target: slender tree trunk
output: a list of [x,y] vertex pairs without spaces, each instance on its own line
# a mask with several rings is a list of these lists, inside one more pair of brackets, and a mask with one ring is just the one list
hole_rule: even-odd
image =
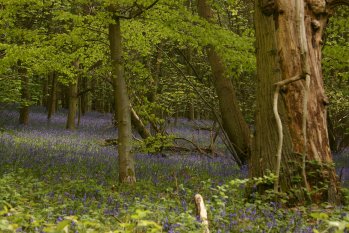
[[[311,1],[304,5],[304,31],[300,30],[299,14],[296,10],[296,2],[287,0],[265,1],[256,0],[255,11],[256,34],[257,42],[257,74],[258,78],[257,105],[258,109],[256,123],[257,132],[254,152],[250,161],[250,175],[255,177],[265,174],[267,170],[275,171],[275,158],[277,143],[280,139],[277,135],[275,120],[271,118],[272,114],[272,94],[275,90],[274,84],[280,80],[288,80],[299,75],[302,79],[310,74],[310,84],[305,111],[303,105],[305,100],[304,96],[306,88],[303,80],[298,80],[282,87],[280,95],[283,99],[279,103],[284,138],[283,142],[281,166],[279,179],[281,192],[287,192],[292,199],[291,203],[295,204],[305,202],[308,193],[311,201],[316,202],[327,201],[337,203],[339,199],[339,185],[332,162],[327,129],[326,111],[327,99],[324,93],[321,66],[321,39],[328,17],[328,10],[325,6],[325,1]],[[304,35],[306,45],[308,49],[308,54],[303,53],[300,33]],[[309,66],[309,73],[304,74],[304,66]],[[304,120],[306,115],[306,128],[303,132]],[[293,179],[298,176],[301,179]],[[303,166],[305,174],[303,176]],[[266,2],[273,4],[264,4]]]
[[[234,88],[230,79],[227,75],[226,67],[225,67],[221,58],[213,46],[208,45],[207,52],[208,60],[212,70],[214,87],[215,87],[219,102],[222,119],[223,127],[227,134],[231,143],[234,145],[238,156],[242,164],[246,164],[250,155],[251,145],[250,130],[244,119],[238,104]],[[211,8],[206,0],[198,0],[198,7],[199,15],[209,21],[211,21],[213,16]]]
[[[193,75],[193,71],[191,67],[190,66],[192,63],[192,49],[193,48],[189,47],[186,52],[187,67],[186,65],[188,75],[191,76]],[[187,116],[189,121],[195,120],[195,111],[194,100],[192,99],[190,99],[188,105],[188,109]]]
[[81,97],[82,96],[78,97],[78,117],[77,126],[79,127],[80,126],[81,118],[81,114],[82,110],[81,112],[82,106],[81,107],[82,103]]
[[48,110],[49,96],[49,81],[50,81],[48,76],[46,76],[43,81],[42,98],[41,102],[41,106],[45,107],[46,110]]
[[21,68],[19,68],[19,74],[21,77],[21,99],[23,102],[21,105],[20,109],[19,124],[28,125],[29,121],[29,103],[30,99],[29,86],[29,79],[27,74],[26,73],[25,69]]
[[57,91],[57,79],[54,71],[50,74],[51,86],[49,99],[48,106],[48,112],[47,119],[50,120],[52,116],[53,115],[54,115],[56,111],[56,107]]
[[[82,116],[84,116],[88,110],[88,100],[89,92],[86,92],[82,94],[80,98],[81,98],[81,112]],[[84,91],[88,89],[88,81],[86,77],[82,77],[84,78],[81,78],[81,90]]]
[[194,100],[190,100],[190,103],[188,105],[188,120],[190,121],[195,120],[195,107],[193,101]]
[[[112,71],[114,87],[114,97],[116,105],[115,108],[117,110],[118,130],[118,149],[119,171],[119,181],[122,183],[132,183],[136,182],[134,159],[132,152],[132,137],[131,118],[130,103],[127,90],[126,82],[123,73],[122,48],[122,39],[120,27],[120,18],[114,17],[115,24],[109,24],[109,36],[110,48],[112,64]],[[116,13],[113,9],[111,13]]]
[[[163,43],[158,44],[157,53],[155,64],[155,70],[153,74],[152,73],[151,86],[151,90],[148,96],[148,101],[152,103],[156,102],[159,89],[159,82],[161,75],[161,68],[163,52],[162,53]],[[159,133],[159,128],[153,119],[149,119],[150,123],[150,134],[152,135],[156,135],[154,134]],[[159,117],[161,114],[159,109],[154,109],[154,113],[155,117]],[[151,59],[150,61],[149,70],[151,70]]]
[[77,129],[76,128],[75,121],[77,111],[78,103],[78,99],[77,95],[78,89],[77,79],[76,82],[70,84],[68,90],[69,88],[69,104],[67,120],[66,125],[66,129],[73,130]]
[[67,86],[61,85],[60,84],[60,89],[61,93],[60,95],[62,106],[62,108],[67,109],[69,108],[69,88],[65,87]]

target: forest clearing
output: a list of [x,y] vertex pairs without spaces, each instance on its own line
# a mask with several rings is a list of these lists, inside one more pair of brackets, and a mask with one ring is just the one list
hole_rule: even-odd
[[194,233],[226,232],[275,233],[283,232],[344,233],[349,231],[349,0],[77,0],[0,0],[0,232],[112,232],[141,233],[145,232]]

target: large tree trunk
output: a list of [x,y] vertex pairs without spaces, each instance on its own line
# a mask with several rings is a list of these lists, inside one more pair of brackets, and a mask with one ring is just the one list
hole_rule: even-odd
[[57,80],[55,72],[52,72],[50,75],[51,85],[50,94],[48,104],[48,113],[47,118],[50,122],[51,116],[55,114],[56,110],[56,106],[57,92]]
[[[250,131],[244,119],[238,104],[234,88],[230,79],[227,75],[227,71],[221,58],[213,46],[208,46],[207,51],[208,60],[212,70],[213,76],[213,80],[219,102],[222,119],[223,127],[228,136],[230,141],[235,147],[238,156],[242,164],[246,164],[250,154],[251,144]],[[212,10],[208,4],[207,0],[198,0],[198,11],[200,16],[211,22],[212,17]]]
[[[296,10],[296,1],[276,0],[275,5],[268,1],[262,1],[256,0],[255,15],[257,46],[257,79],[258,83],[257,100],[256,138],[255,149],[250,161],[250,175],[254,177],[263,175],[267,170],[276,171],[275,156],[279,139],[275,119],[271,118],[272,114],[272,95],[275,90],[274,84],[280,80],[287,80],[298,75],[301,79],[283,86],[280,94],[282,98],[279,105],[284,137],[282,151],[281,169],[279,178],[280,186],[280,191],[288,193],[293,199],[293,203],[303,203],[307,196],[314,202],[328,201],[337,203],[339,199],[339,185],[332,162],[327,129],[326,111],[327,99],[324,93],[321,66],[321,39],[328,16],[325,5],[318,5],[323,1],[309,1],[309,4],[305,4],[304,31],[300,30],[299,14]],[[310,81],[306,111],[304,112],[305,77],[304,66],[309,67]],[[304,35],[308,53],[304,53],[300,39],[302,34]],[[305,133],[303,134],[304,116],[306,116]],[[276,72],[281,69],[280,78]]]
[[[257,91],[256,98],[257,104],[256,121],[256,133],[254,139],[254,145],[249,164],[249,175],[252,177],[262,177],[268,175],[268,171],[276,171],[276,157],[278,137],[278,133],[275,118],[273,118],[273,97],[275,89],[273,84],[281,80],[281,76],[277,53],[275,30],[273,18],[263,14],[259,4],[260,0],[256,0],[255,12],[256,46],[257,70]],[[288,129],[284,124],[284,141],[282,149],[283,160],[281,168],[287,167],[288,154],[292,154]],[[291,185],[291,170],[287,169],[283,169],[284,179],[281,183],[281,187]],[[282,118],[282,122],[285,123],[283,105],[279,104],[279,110]],[[269,187],[259,186],[259,191],[262,192]]]
[[[114,17],[115,24],[109,24],[109,36],[110,48],[112,64],[112,71],[114,87],[114,97],[116,105],[115,108],[117,110],[118,130],[118,148],[119,170],[119,181],[122,183],[132,183],[136,182],[134,159],[131,149],[132,149],[132,135],[131,120],[130,103],[127,91],[127,87],[123,73],[122,48],[122,40],[120,26],[120,18]],[[114,9],[111,13],[115,14]]]
[[78,103],[78,98],[77,94],[78,90],[78,86],[77,79],[75,82],[70,84],[69,87],[69,104],[67,120],[66,125],[66,129],[68,129],[72,130],[76,129],[75,120],[77,111]]

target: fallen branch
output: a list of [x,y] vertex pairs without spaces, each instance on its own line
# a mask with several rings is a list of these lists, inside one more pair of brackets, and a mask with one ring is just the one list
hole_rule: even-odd
[[[211,147],[205,148],[201,148],[199,147],[194,143],[187,139],[183,138],[175,138],[177,139],[181,139],[191,143],[193,146],[194,144],[194,148],[190,148],[183,146],[177,145],[167,146],[163,148],[161,152],[167,151],[176,152],[193,152],[195,151],[210,158],[214,158],[210,155],[216,156],[220,156],[222,154],[220,154],[216,151],[214,151]],[[116,138],[113,138],[109,139],[104,139],[101,143],[100,141],[99,145],[104,146],[116,146],[118,145],[118,141]],[[133,137],[133,139],[139,142],[143,141],[134,137]]]
[[197,149],[200,153],[203,153],[202,149],[196,144],[190,140],[189,140],[185,138],[184,138],[176,137],[178,138],[174,138],[174,140],[182,140],[188,142],[194,146],[196,150]]
[[183,146],[173,145],[175,146],[170,146],[163,149],[163,151],[181,152],[183,151],[188,152],[197,152],[210,158],[214,158],[210,155],[218,156],[217,157],[222,155],[217,152],[218,151],[214,151],[210,148],[201,148],[200,151],[195,148],[188,148]]

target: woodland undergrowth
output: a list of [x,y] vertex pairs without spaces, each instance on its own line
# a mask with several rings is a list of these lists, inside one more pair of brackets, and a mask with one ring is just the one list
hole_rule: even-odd
[[[260,182],[272,182],[272,176],[251,181],[247,179],[247,169],[239,170],[235,163],[228,157],[209,157],[191,153],[162,155],[136,153],[137,185],[127,186],[118,184],[116,148],[112,146],[103,146],[99,143],[101,139],[115,137],[116,133],[111,126],[111,116],[97,113],[91,113],[84,117],[78,130],[73,132],[64,130],[64,114],[58,113],[48,125],[43,111],[36,110],[32,112],[31,124],[27,127],[18,127],[15,122],[17,118],[15,111],[4,111],[1,120],[7,123],[0,132],[0,232],[191,232],[203,232],[201,225],[196,216],[195,206],[193,198],[197,192],[203,196],[208,213],[210,232],[346,232],[349,222],[349,205],[334,207],[328,204],[287,208],[287,196],[280,196],[275,200],[275,196],[272,192],[262,196],[254,194],[247,200],[245,190],[246,185],[256,185]],[[182,119],[176,127],[172,126],[172,133],[193,140],[200,144],[209,143],[208,132],[198,132],[190,127],[193,123]],[[222,154],[226,153],[223,145],[217,145]]]

